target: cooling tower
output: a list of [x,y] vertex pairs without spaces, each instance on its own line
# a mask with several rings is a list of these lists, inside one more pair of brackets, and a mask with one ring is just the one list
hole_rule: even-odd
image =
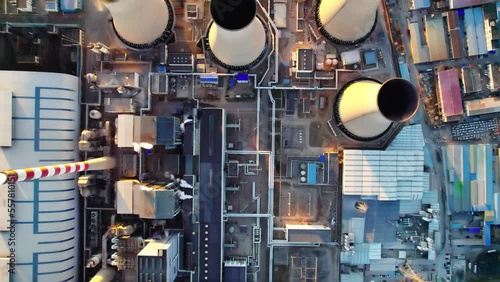
[[377,14],[377,9],[381,0],[320,0],[316,10],[316,17],[318,26],[322,34],[333,42],[346,45],[353,45],[361,42],[368,38],[374,29],[376,24]]
[[210,11],[214,22],[208,28],[208,48],[213,60],[218,64],[228,69],[237,70],[248,69],[258,64],[264,57],[267,49],[268,40],[266,28],[262,21],[256,14],[257,6],[255,0],[242,0],[238,1],[230,0],[212,0],[210,6]]
[[169,0],[101,0],[110,12],[113,19],[113,25],[115,32],[120,40],[128,46],[134,49],[149,49],[160,43],[169,41],[173,34],[172,30],[174,23],[174,10]]
[[409,81],[399,78],[391,79],[382,84],[380,82],[366,78],[362,78],[349,83],[340,90],[336,98],[334,106],[334,118],[338,126],[345,134],[354,139],[361,141],[369,141],[374,140],[382,136],[391,126],[393,122],[404,122],[409,120],[417,111],[419,104],[419,96],[417,90]]

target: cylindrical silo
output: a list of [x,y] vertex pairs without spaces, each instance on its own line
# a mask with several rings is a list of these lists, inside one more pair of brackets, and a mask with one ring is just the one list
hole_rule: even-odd
[[208,49],[212,55],[212,59],[218,64],[228,69],[234,70],[247,69],[257,65],[265,56],[267,49],[268,42],[267,29],[263,22],[256,14],[257,8],[256,0],[233,1],[235,0],[212,0],[210,6],[210,12],[214,22],[208,26]]
[[377,17],[377,10],[381,0],[320,0],[317,6],[316,13],[316,20],[322,34],[334,42],[339,44],[352,45],[359,43],[367,39],[375,28]]
[[[15,212],[6,216],[0,216],[0,230],[2,245],[14,248],[15,260],[15,270],[14,281],[74,281],[78,279],[80,270],[79,263],[80,227],[79,194],[77,183],[78,173],[73,173],[45,179],[36,179],[11,185],[3,184],[0,194],[0,206],[8,210],[1,203],[7,203],[9,197],[15,197]],[[78,161],[78,141],[80,124],[79,103],[79,77],[55,73],[12,71],[0,71],[0,93],[2,101],[11,101],[10,109],[0,107],[1,124],[12,129],[12,141],[10,146],[0,146],[0,171],[16,168],[43,166],[59,163]],[[13,230],[5,229],[5,225],[10,223],[11,215],[16,222]],[[15,238],[15,245],[9,244],[12,230]],[[7,191],[16,193],[9,195]]]
[[172,5],[169,0],[101,0],[110,12],[113,20],[113,25],[115,32],[121,41],[128,46],[134,49],[148,49],[153,47],[157,44],[164,42],[166,43],[172,38],[174,22],[174,10]]
[[351,138],[362,141],[367,141],[374,140],[382,136],[391,126],[393,122],[403,122],[407,121],[417,112],[419,104],[419,96],[417,90],[409,81],[399,78],[392,79],[388,80],[383,84],[374,80],[363,78],[349,83],[341,89],[337,95],[334,106],[334,118],[339,128]]

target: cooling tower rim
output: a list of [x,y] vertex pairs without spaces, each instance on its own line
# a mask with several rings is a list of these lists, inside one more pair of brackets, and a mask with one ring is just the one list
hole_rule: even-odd
[[113,21],[112,25],[114,32],[120,41],[127,46],[132,49],[139,51],[145,51],[153,48],[161,43],[168,43],[172,38],[174,34],[173,30],[175,17],[174,8],[170,0],[164,0],[167,6],[168,12],[168,21],[164,31],[161,36],[154,40],[153,42],[145,44],[138,44],[128,41],[121,36],[117,31]]
[[209,33],[211,28],[213,24],[217,24],[213,20],[208,24],[205,35],[205,49],[210,59],[220,66],[231,71],[244,71],[255,67],[262,62],[265,56],[269,50],[270,38],[269,33],[269,29],[262,17],[259,14],[255,17],[261,22],[265,32],[265,45],[263,50],[261,54],[252,62],[246,65],[242,66],[237,66],[229,65],[221,61],[212,51],[209,42]]
[[393,121],[390,126],[382,133],[376,136],[372,137],[361,137],[349,131],[342,123],[340,118],[339,107],[340,101],[344,93],[349,87],[355,83],[362,81],[370,81],[375,82],[383,86],[383,82],[372,78],[365,77],[361,77],[350,81],[341,88],[338,92],[334,100],[333,109],[333,120],[335,121],[335,125],[348,137],[354,140],[364,142],[368,142],[377,140],[381,138],[391,131],[394,124]]
[[322,35],[333,43],[341,45],[352,46],[356,45],[366,40],[371,36],[375,29],[377,25],[379,15],[377,9],[375,16],[375,20],[373,25],[368,33],[362,37],[356,40],[352,41],[345,41],[337,38],[328,33],[325,29],[320,19],[319,14],[319,8],[321,4],[322,0],[317,0],[317,4],[315,9],[315,13],[316,23],[319,30]]
[[[217,25],[225,29],[235,31],[246,27],[251,24],[251,23],[257,14],[257,5],[256,0],[242,0],[238,3],[233,4],[231,3],[222,3],[222,4],[231,6],[232,10],[226,11],[238,17],[227,20],[228,17],[223,16],[214,11],[216,10],[216,3],[220,2],[224,2],[228,1],[220,0],[211,0],[210,2],[209,9],[212,20],[217,23]],[[236,23],[235,24],[234,20],[243,22]]]

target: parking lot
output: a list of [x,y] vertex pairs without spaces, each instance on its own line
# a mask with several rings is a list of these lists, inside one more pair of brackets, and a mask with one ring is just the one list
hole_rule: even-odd
[[458,124],[452,127],[451,131],[453,140],[458,141],[464,141],[483,140],[488,139],[491,132],[497,130],[498,128],[497,120],[493,119],[488,120],[478,121]]

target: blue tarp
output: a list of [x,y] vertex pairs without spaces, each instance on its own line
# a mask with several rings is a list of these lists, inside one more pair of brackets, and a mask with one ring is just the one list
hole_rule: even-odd
[[314,163],[309,163],[308,166],[308,176],[307,180],[308,184],[315,184],[317,183],[316,174],[316,164]]
[[479,233],[481,232],[481,228],[479,227],[470,227],[472,228],[467,228],[467,232],[470,233]]
[[241,74],[237,74],[236,77],[237,81],[241,83],[247,83],[249,80],[249,75],[245,73],[239,73]]
[[409,66],[405,63],[401,62],[400,61],[399,66],[401,77],[402,78],[410,81],[410,77],[408,67]]
[[491,244],[491,222],[487,221],[484,226],[484,234],[485,246],[490,246]]

